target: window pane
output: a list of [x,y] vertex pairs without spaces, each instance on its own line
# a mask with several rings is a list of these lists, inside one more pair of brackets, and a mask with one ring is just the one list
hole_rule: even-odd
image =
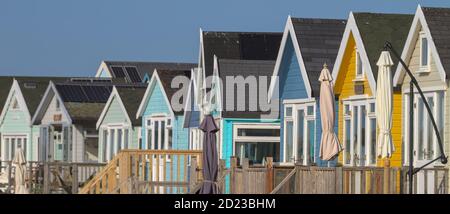
[[162,149],[166,149],[165,134],[166,129],[165,126],[165,121],[161,121],[161,141],[160,148]]
[[315,139],[314,135],[315,129],[314,130],[315,122],[314,120],[309,120],[307,121],[308,127],[308,136],[307,134],[308,139],[307,141],[309,144],[309,162],[312,163],[314,162],[315,152]]
[[[358,131],[357,127],[358,123],[358,109],[355,105],[355,107],[353,107],[353,139],[352,143],[353,143],[352,147],[353,149],[353,153],[351,155],[354,157],[357,153],[357,147]],[[355,163],[350,163],[353,164]]]
[[363,74],[362,62],[361,61],[360,55],[357,51],[357,74],[358,76]]
[[117,138],[117,152],[119,152],[122,148],[122,143],[123,131],[122,129],[118,129],[117,132],[118,132],[117,135],[118,135]]
[[241,160],[244,158],[248,158],[250,164],[262,164],[264,159],[267,157],[273,157],[274,161],[278,162],[279,153],[279,149],[278,142],[250,142],[252,143],[244,142],[236,142],[235,150],[236,152],[236,156],[240,158]]
[[108,132],[109,131],[105,130],[103,132],[103,137],[102,154],[103,152],[102,157],[103,161],[105,161],[106,163],[107,157],[106,155],[107,151],[107,144],[108,136]]
[[[419,160],[423,160],[424,158],[424,136],[423,136],[425,129],[425,123],[423,122],[418,122],[418,140],[418,158]],[[418,121],[424,121],[424,117],[423,112],[424,114],[424,106],[422,98],[419,97],[418,100],[418,104],[417,108],[418,112]]]
[[375,112],[375,103],[370,103],[370,112],[373,113]]
[[361,153],[360,157],[361,161],[361,165],[365,165],[367,159],[366,158],[366,108],[365,106],[361,106],[361,119],[360,117],[361,123],[361,130],[360,128],[361,134],[361,149],[360,153]]
[[168,149],[172,149],[172,129],[169,129],[168,132]]
[[286,111],[285,115],[288,117],[291,117],[292,115],[292,107],[286,107]]
[[293,123],[294,122],[290,121],[286,123],[286,149],[285,147],[286,152],[286,156],[285,158],[287,162],[288,162],[292,161],[293,151]]
[[15,155],[15,151],[16,147],[15,138],[11,138],[11,155],[10,160],[11,160],[13,159]]
[[69,134],[68,127],[63,127],[63,159],[66,161],[68,161],[69,157]]
[[307,109],[307,115],[312,116],[314,115],[314,106],[308,106]]
[[23,140],[22,149],[26,159],[27,155],[26,157],[27,153],[27,151],[26,153],[27,147],[27,138],[23,138]]
[[370,157],[370,164],[375,164],[376,162],[376,133],[376,119],[370,119],[370,129],[371,135],[370,146],[371,150]]
[[152,129],[148,129],[147,132],[147,149],[153,149],[152,146]]
[[[427,115],[427,130],[428,128],[427,135],[427,159],[429,160],[433,158],[434,152],[434,141],[433,139],[435,135],[434,130],[431,119],[432,118]],[[431,109],[433,109],[434,105],[434,101],[433,97],[429,97],[428,96],[427,101]]]
[[115,130],[113,129],[110,130],[110,135],[109,150],[109,157],[111,160],[114,154],[114,150],[115,140],[114,141],[115,135]]
[[351,134],[351,121],[349,120],[345,120],[345,126],[344,124],[345,131],[344,129],[345,137],[344,135],[345,141],[345,164],[350,164],[351,154],[350,148],[351,148],[350,138]]
[[11,160],[10,157],[11,157],[10,148],[10,139],[8,138],[4,138],[5,144],[5,150],[6,160],[9,160],[7,161]]
[[428,47],[427,40],[426,38],[422,38],[421,49],[421,65],[424,66],[428,65]]
[[124,145],[123,149],[129,149],[129,145],[127,144],[129,144],[128,140],[129,142],[129,131],[130,130],[126,129],[124,131]]
[[296,113],[298,113],[297,118],[297,155],[296,159],[297,158],[296,162],[298,162],[302,163],[304,159],[304,155],[303,157],[304,151],[304,111],[302,110],[300,110]]
[[158,141],[159,143],[159,121],[155,121],[154,124],[155,126],[154,131],[155,129],[154,134],[154,149],[158,150],[160,149],[159,145]]
[[253,136],[258,137],[262,136],[279,137],[280,135],[280,130],[278,129],[240,129],[239,127],[238,132],[238,136]]
[[350,115],[350,109],[349,105],[344,105],[344,109],[345,115]]

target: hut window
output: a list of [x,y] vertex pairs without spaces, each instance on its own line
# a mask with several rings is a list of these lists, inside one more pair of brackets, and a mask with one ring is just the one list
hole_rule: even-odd
[[420,35],[420,71],[428,71],[429,59],[429,48],[428,41],[424,32],[421,32]]
[[363,71],[363,67],[361,58],[360,53],[357,49],[356,52],[356,79],[363,79],[364,75]]
[[308,102],[292,103],[285,107],[286,115],[284,121],[285,126],[284,133],[284,162],[298,163],[304,165],[310,165],[315,163],[315,132],[316,134],[315,125],[315,111],[316,105],[315,101],[306,101]]

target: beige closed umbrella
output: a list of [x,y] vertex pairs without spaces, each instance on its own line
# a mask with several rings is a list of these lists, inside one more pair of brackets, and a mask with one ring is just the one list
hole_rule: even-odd
[[321,117],[322,131],[320,149],[320,158],[323,160],[331,160],[338,156],[339,152],[343,150],[334,131],[335,117],[335,100],[333,88],[332,77],[325,63],[324,66],[319,77],[319,81],[321,82],[320,89],[320,107]]
[[383,51],[377,63],[378,68],[379,67],[377,80],[376,103],[376,115],[379,131],[377,143],[377,155],[382,158],[390,158],[395,150],[392,140],[391,131],[392,125],[393,103],[393,84],[392,80],[391,67],[393,66],[393,62],[388,51]]
[[14,178],[15,182],[15,194],[27,194],[29,193],[27,187],[26,189],[25,180],[26,166],[26,162],[22,148],[18,148],[15,153],[14,159],[13,159],[12,163],[15,168]]

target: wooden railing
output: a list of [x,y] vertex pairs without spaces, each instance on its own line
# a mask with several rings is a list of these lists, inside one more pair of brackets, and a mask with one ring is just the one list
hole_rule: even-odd
[[95,177],[85,184],[79,193],[84,194],[107,194],[118,193],[122,194],[139,193],[187,193],[201,181],[201,175],[202,151],[184,150],[122,150],[99,172],[95,176]]
[[43,168],[42,172],[43,182],[42,193],[46,194],[53,193],[59,193],[74,194],[78,193],[80,186],[89,181],[98,172],[107,164],[101,163],[78,163],[56,162],[45,162],[41,168]]
[[[414,174],[413,185],[413,194],[449,194],[449,169],[442,167],[435,167],[433,168],[425,168],[419,171],[418,173]],[[401,173],[401,178],[402,182],[401,187],[401,193],[405,193],[405,194],[409,193],[408,190],[409,179],[408,174],[408,167],[404,167]]]

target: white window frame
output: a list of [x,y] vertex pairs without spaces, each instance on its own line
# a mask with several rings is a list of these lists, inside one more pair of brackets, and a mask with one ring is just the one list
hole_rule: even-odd
[[[122,123],[113,123],[102,126],[102,132],[101,134],[104,138],[103,134],[104,135],[103,131],[107,131],[107,138],[106,140],[107,144],[102,146],[106,146],[106,160],[102,160],[104,161],[108,161],[112,160],[113,156],[117,154],[119,152],[118,137],[118,131],[121,130],[122,132],[121,140],[121,144],[120,146],[121,150],[125,149],[129,149],[125,147],[125,141],[127,138],[128,142],[128,143],[127,147],[129,147],[130,143],[130,138],[131,128],[129,125]],[[114,138],[112,143],[111,141],[111,134],[113,130],[114,132]],[[125,135],[125,130],[128,129],[128,136]],[[113,151],[111,155],[111,145]],[[101,143],[104,143],[104,139],[103,139]]]
[[[355,81],[360,81],[364,80],[364,74],[365,76],[364,67],[359,50],[356,47],[355,50]],[[361,63],[361,72],[359,75],[358,71],[358,68],[360,65]]]
[[[151,149],[155,148],[154,140],[155,136],[153,135],[154,127],[154,122],[157,121],[165,121],[164,139],[163,146],[162,148],[166,150],[170,149],[174,149],[173,148],[169,148],[169,144],[168,139],[169,131],[171,128],[173,132],[173,118],[165,114],[156,114],[151,116],[150,116],[145,119],[145,126],[146,136],[147,136],[145,140],[145,149]],[[149,148],[148,143],[148,130],[152,130],[151,143],[151,147],[153,148]],[[150,126],[149,124],[150,121]]]
[[[308,100],[294,102],[290,101],[284,101],[284,109],[285,115],[283,123],[284,123],[284,133],[280,133],[284,135],[283,148],[283,156],[283,163],[298,163],[297,150],[299,149],[297,144],[298,138],[298,132],[297,134],[298,126],[298,110],[303,109],[305,114],[303,124],[304,129],[303,144],[303,155],[304,159],[299,164],[305,165],[309,165],[317,162],[315,155],[313,157],[309,157],[309,151],[308,132],[309,134],[308,125],[308,121],[314,121],[314,127],[316,127],[316,113],[317,111],[316,106],[316,102],[313,98]],[[293,134],[293,146],[292,157],[287,157],[287,131],[286,127],[288,122],[293,122],[293,129],[292,127]],[[286,113],[286,108],[292,108],[292,115],[287,117]],[[309,107],[313,107],[313,114],[308,116],[307,112]],[[314,139],[314,152],[315,154],[317,150],[316,141],[318,139]],[[315,128],[313,136],[316,137],[317,130]],[[311,159],[313,161],[308,161]]]
[[233,147],[232,145],[233,152],[233,156],[237,155],[236,154],[236,143],[239,142],[244,142],[242,143],[249,142],[247,143],[256,142],[274,142],[280,144],[280,137],[260,136],[238,136],[238,130],[241,129],[276,129],[280,130],[280,125],[271,123],[240,123],[238,124],[233,124]]
[[[418,167],[438,157],[440,153],[440,149],[438,144],[436,135],[434,133],[434,128],[430,127],[431,133],[428,133],[428,124],[424,121],[420,121],[420,123],[424,123],[424,138],[426,138],[428,134],[432,134],[433,141],[432,145],[434,153],[431,158],[424,157],[423,161],[418,159],[418,145],[419,147],[418,138],[419,131],[418,110],[418,100],[421,96],[417,93],[414,93],[414,138],[413,136],[414,143],[414,151],[413,155],[414,165]],[[424,94],[426,98],[432,97],[434,102],[434,106],[430,107],[432,108],[433,115],[441,132],[440,134],[442,139],[444,139],[445,130],[445,119],[444,119],[446,112],[445,106],[446,98],[446,90],[431,91],[427,91],[425,88]],[[409,93],[404,93],[404,109],[405,111],[403,120],[404,132],[404,159],[403,164],[408,167],[409,163],[409,119],[409,109]],[[423,114],[423,119],[428,118],[428,113],[424,104],[422,112]],[[438,161],[428,167],[439,166],[443,165]],[[442,105],[442,113],[445,115],[439,115],[439,105],[443,104]],[[441,104],[439,98],[439,93],[441,93],[443,99]],[[428,144],[424,143],[424,149],[427,149]],[[444,120],[442,125],[439,121],[441,119]],[[443,125],[444,127],[440,127]],[[425,155],[427,155],[425,151]]]
[[[359,115],[356,117],[357,121],[354,121],[354,113],[353,108],[356,107],[361,110],[361,106],[365,106],[366,113],[365,114],[365,149],[364,151],[366,156],[365,157],[364,166],[376,166],[378,161],[376,151],[375,152],[375,163],[371,163],[372,153],[371,142],[372,138],[375,138],[375,150],[376,148],[377,133],[376,109],[376,104],[374,107],[374,111],[370,112],[371,104],[375,104],[375,99],[371,98],[367,99],[361,99],[360,100],[358,96],[357,99],[353,98],[348,99],[343,101],[343,110],[342,114],[343,118],[343,123],[342,127],[344,148],[343,157],[343,166],[361,166],[360,160],[359,156],[356,163],[355,155],[357,151],[354,151],[354,135],[355,126],[360,127],[361,118]],[[376,136],[372,136],[372,131],[370,128],[371,124],[369,123],[375,118],[375,130]],[[361,151],[362,142],[360,138],[358,138],[356,144],[357,150]],[[350,136],[345,136],[347,135],[346,125],[346,121],[350,121]],[[348,159],[347,154],[349,149],[350,149],[350,164],[346,160]],[[346,142],[349,137],[350,137],[350,148],[347,147]],[[347,105],[349,108],[349,114],[345,111]],[[361,114],[360,110],[358,110],[358,114]]]
[[[430,51],[430,45],[427,37],[424,31],[421,31],[419,35],[419,50],[420,54],[419,59],[419,71],[416,72],[421,73],[425,73],[430,72],[430,65],[431,59],[430,61],[431,56]],[[423,46],[422,41],[424,39],[428,40],[427,41],[427,64],[425,65],[422,64],[423,60],[422,61],[423,55],[423,49],[422,51]]]
[[[25,150],[23,150],[25,158],[28,158],[27,154],[29,149],[29,134],[21,133],[12,133],[10,134],[3,134],[1,143],[2,147],[2,152],[1,156],[3,161],[12,161],[15,155],[15,151],[17,151],[18,147],[17,145],[18,139],[22,139],[21,140],[22,145],[24,145],[24,139],[26,139],[25,146]],[[11,146],[11,139],[15,139],[14,153]],[[6,139],[8,139],[8,153],[10,154],[6,154]]]

